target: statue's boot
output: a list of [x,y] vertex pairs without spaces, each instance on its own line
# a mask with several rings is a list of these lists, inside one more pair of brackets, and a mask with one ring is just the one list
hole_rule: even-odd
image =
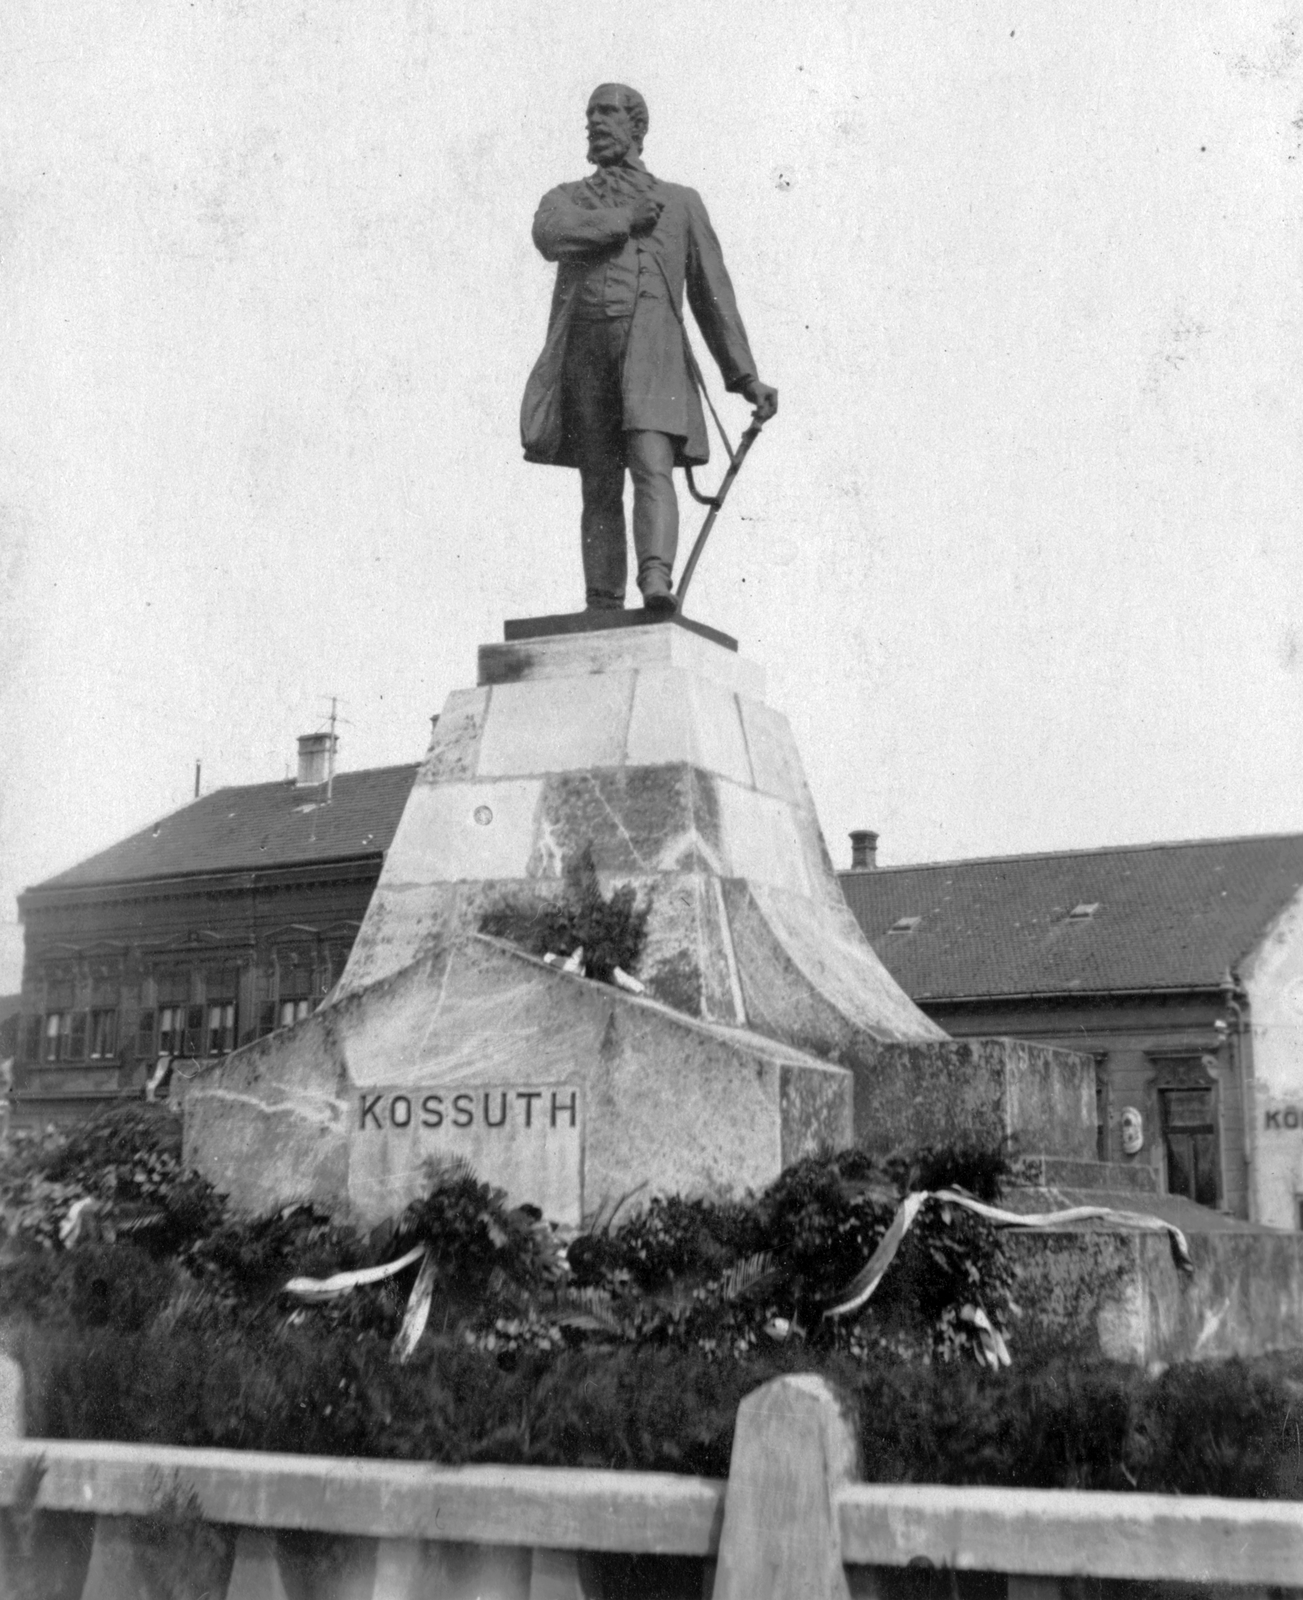
[[672,613],[677,610],[677,602],[673,592],[670,570],[661,562],[655,562],[640,570],[638,582],[643,596],[644,607],[648,610]]

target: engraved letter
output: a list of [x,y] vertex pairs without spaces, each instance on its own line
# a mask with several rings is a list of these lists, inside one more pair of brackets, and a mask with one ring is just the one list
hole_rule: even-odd
[[536,1098],[542,1098],[543,1091],[518,1091],[516,1098],[525,1101],[525,1126],[528,1128],[532,1126],[532,1101]]
[[490,1115],[490,1096],[487,1091],[484,1095],[484,1120],[487,1127],[500,1127],[505,1123],[507,1112],[505,1091],[500,1094],[500,1117],[495,1122]]
[[427,1094],[422,1101],[422,1127],[436,1129],[442,1126],[443,1119],[442,1102],[442,1096],[437,1094]]
[[577,1110],[577,1090],[572,1090],[568,1104],[563,1106],[559,1105],[557,1092],[553,1091],[551,1097],[551,1127],[557,1127],[558,1110],[569,1112],[569,1124],[572,1129],[576,1126]]
[[1281,1126],[1279,1110],[1270,1110],[1265,1113],[1264,1125],[1267,1130],[1279,1130]]
[[1293,1107],[1285,1108],[1283,1116],[1283,1124],[1286,1129],[1297,1129],[1299,1126],[1299,1114],[1297,1108]]
[[[412,1113],[412,1106],[410,1098],[405,1095],[395,1095],[392,1099],[390,1105],[390,1119],[393,1126],[400,1128],[406,1127],[410,1125]],[[399,1106],[403,1108],[400,1116]]]
[[453,1101],[454,1110],[453,1125],[460,1128],[470,1127],[473,1122],[473,1095],[461,1093],[454,1096]]
[[378,1130],[382,1125],[376,1108],[380,1105],[384,1097],[382,1093],[369,1097],[364,1093],[360,1098],[360,1127],[366,1128],[368,1116],[373,1120],[375,1126]]

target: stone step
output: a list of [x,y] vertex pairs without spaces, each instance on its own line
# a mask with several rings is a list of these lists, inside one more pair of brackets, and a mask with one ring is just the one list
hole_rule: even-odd
[[[1099,1207],[1157,1217],[1176,1226],[1187,1234],[1230,1233],[1277,1235],[1280,1231],[1194,1202],[1183,1196],[1127,1190],[1057,1186],[1012,1187],[1006,1190],[1001,1203],[1006,1210],[1023,1214],[1053,1212],[1082,1207]],[[1087,1221],[1067,1226],[1095,1228],[1111,1224]]]
[[1014,1148],[1031,1149],[1040,1160],[1057,1159],[1074,1168],[1096,1166],[1095,1069],[1091,1055],[1005,1036],[880,1043],[867,1063],[848,1056],[838,1056],[855,1071],[855,1121],[857,1141],[873,1153],[885,1155],[902,1148],[979,1145],[994,1148],[1013,1140]]
[[1045,1189],[1066,1188],[1077,1190],[1105,1190],[1138,1195],[1152,1195],[1158,1192],[1156,1169],[1146,1164],[1111,1163],[1074,1159],[1056,1155],[1034,1154],[1020,1157],[1016,1163],[1014,1182],[1019,1186]]
[[1021,1345],[1046,1341],[1058,1347],[1091,1350],[1112,1359],[1142,1364],[1256,1355],[1275,1350],[1297,1348],[1303,1319],[1303,1235],[1276,1231],[1233,1218],[1175,1196],[1146,1196],[1109,1191],[1011,1190],[1004,1203],[1011,1209],[1026,1211],[1095,1204],[1157,1216],[1183,1230],[1194,1270],[1179,1270],[1168,1236],[1116,1223],[1087,1220],[1042,1231],[1009,1229],[1004,1239],[1017,1276],[1015,1296],[1022,1312],[1010,1342],[1016,1365]]

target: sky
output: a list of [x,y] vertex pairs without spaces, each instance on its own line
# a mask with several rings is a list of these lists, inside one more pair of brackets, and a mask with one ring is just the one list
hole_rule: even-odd
[[[281,778],[339,696],[341,768],[418,761],[445,696],[474,682],[476,645],[501,637],[502,620],[580,607],[577,474],[523,463],[516,426],[521,389],[544,336],[553,273],[528,237],[536,202],[552,184],[585,175],[583,105],[597,82],[629,81],[649,103],[648,168],[701,191],[723,246],[763,379],[780,389],[780,413],[752,451],[697,574],[689,610],[766,667],[769,701],[791,720],[835,862],[849,864],[848,829],[878,829],[883,864],[1303,828],[1300,481],[1303,463],[1303,6],[1263,0],[1034,1],[660,0],[656,7],[423,0],[7,0],[0,120],[0,992],[20,982],[15,894],[190,800],[199,759],[204,789]],[[698,338],[714,393],[735,436],[748,408],[722,389]]]

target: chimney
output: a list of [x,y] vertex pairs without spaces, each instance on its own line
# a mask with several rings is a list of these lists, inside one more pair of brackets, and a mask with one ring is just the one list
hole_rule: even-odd
[[850,831],[850,839],[852,850],[851,871],[871,871],[877,868],[876,854],[879,834],[871,830],[859,829]]
[[337,737],[327,731],[298,736],[298,769],[296,787],[314,787],[324,785],[330,774],[330,759],[337,748]]

